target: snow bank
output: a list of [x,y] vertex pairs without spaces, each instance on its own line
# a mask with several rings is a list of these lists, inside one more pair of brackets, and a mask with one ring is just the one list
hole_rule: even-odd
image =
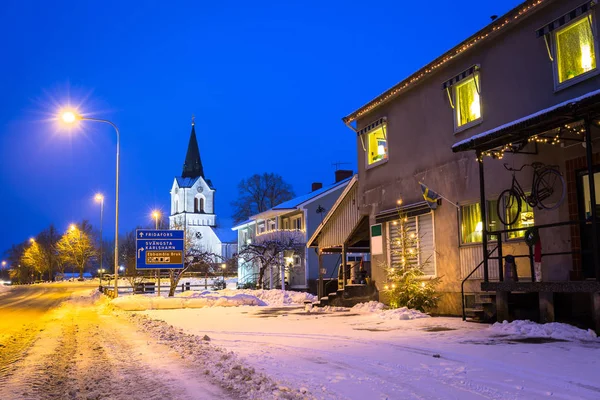
[[273,306],[279,306],[299,304],[304,304],[304,301],[316,301],[317,297],[309,293],[303,292],[288,291],[282,292],[280,289],[264,290],[241,289],[237,290],[226,289],[216,292],[223,295],[231,295],[239,293],[254,296],[263,301],[266,305]]
[[356,304],[353,308],[352,306],[351,311],[355,312],[364,313],[375,313],[383,311],[386,307],[385,304],[375,301],[370,301],[368,302]]
[[422,318],[429,318],[429,315],[417,310],[406,308],[408,307],[401,307],[401,308],[382,311],[378,315],[380,318],[388,320],[410,320]]
[[186,297],[152,297],[136,295],[128,296],[122,296],[112,300],[112,304],[121,309],[128,311],[141,311],[145,310],[168,309],[199,308],[210,307],[234,307],[246,305],[249,306],[262,306],[267,305],[257,297],[241,293],[230,296],[222,295],[218,292],[190,292],[185,292]]
[[509,323],[506,319],[503,323],[496,322],[488,329],[494,333],[506,335],[511,335],[527,337],[549,338],[567,340],[593,340],[597,338],[595,332],[590,329],[586,330],[581,329],[574,326],[562,323],[552,323],[540,324],[527,320],[517,320]]
[[4,284],[0,283],[0,293],[5,292],[11,290],[11,286],[5,286]]

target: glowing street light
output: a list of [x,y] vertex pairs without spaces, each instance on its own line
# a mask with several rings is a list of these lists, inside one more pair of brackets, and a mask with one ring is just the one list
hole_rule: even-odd
[[161,215],[159,211],[158,210],[154,210],[152,213],[152,217],[155,221],[155,229],[159,230],[158,229],[159,219]]
[[35,239],[33,237],[29,239],[30,243],[33,244],[35,243]]
[[2,260],[1,265],[4,270],[4,267],[6,267],[7,263],[6,261],[3,261]]
[[59,118],[62,122],[68,125],[72,125],[78,121],[89,121],[105,123],[111,125],[115,130],[117,139],[116,150],[116,179],[115,202],[115,229],[114,272],[115,270],[114,279],[114,296],[118,298],[118,273],[119,269],[118,262],[118,257],[119,253],[118,248],[118,239],[119,231],[118,233],[119,217],[119,176],[120,154],[120,133],[117,126],[112,122],[107,120],[87,117],[84,117],[75,110],[69,109],[63,109],[60,113]]
[[70,224],[69,229],[70,231],[74,232],[77,228],[75,224]]

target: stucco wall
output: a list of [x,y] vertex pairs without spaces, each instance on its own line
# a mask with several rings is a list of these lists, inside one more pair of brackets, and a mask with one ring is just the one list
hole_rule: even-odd
[[[359,175],[359,195],[361,212],[370,217],[370,223],[375,224],[375,215],[381,211],[394,208],[399,197],[407,205],[422,200],[418,182],[423,181],[432,189],[458,204],[479,202],[479,168],[473,152],[453,154],[451,147],[455,142],[515,120],[553,105],[600,88],[600,79],[597,75],[580,83],[556,92],[554,88],[554,73],[543,39],[536,38],[535,30],[582,3],[578,1],[555,1],[525,19],[520,23],[486,40],[440,68],[436,73],[357,121],[358,130],[381,117],[387,117],[388,162],[370,169],[365,168],[365,154],[360,139],[357,139]],[[456,208],[446,201],[435,212],[435,240],[438,276],[443,276],[440,289],[446,293],[440,309],[445,313],[459,313],[460,298],[456,295],[460,290],[459,227]],[[442,90],[442,83],[475,64],[480,64],[482,123],[455,135],[453,115],[446,92]],[[506,155],[502,161],[485,158],[486,195],[489,200],[495,200],[501,191],[510,186],[511,174],[502,167],[505,162],[517,167],[535,161],[558,165],[564,174],[566,160],[585,153],[581,146],[564,149],[558,146],[540,145],[538,155]],[[543,252],[570,251],[571,241],[569,227],[541,231]],[[567,280],[572,263],[570,255],[543,259],[544,280]],[[535,224],[541,224],[569,220],[567,201],[556,211],[534,210]],[[373,279],[381,285],[385,277],[379,265],[387,259],[385,255],[373,257]],[[527,250],[522,242],[514,242],[504,249],[504,254],[526,254]],[[525,189],[531,187],[531,169],[516,175]],[[529,265],[526,260],[518,260],[520,274],[529,274]],[[469,282],[467,290],[478,290],[478,282]]]

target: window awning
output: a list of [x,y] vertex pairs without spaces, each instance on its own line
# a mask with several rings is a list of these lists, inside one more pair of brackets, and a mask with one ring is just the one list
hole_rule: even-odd
[[464,71],[443,83],[442,85],[442,89],[445,90],[450,87],[474,74],[475,72],[479,71],[480,67],[481,66],[477,64]]
[[468,150],[485,151],[511,143],[519,142],[537,134],[553,129],[562,125],[572,123],[586,117],[594,119],[600,118],[600,90],[595,90],[584,95],[558,104],[476,135],[458,142],[452,146],[453,152],[470,151]]
[[375,129],[381,126],[386,122],[387,118],[383,117],[371,123],[356,133],[359,136]]
[[382,211],[375,215],[376,222],[381,223],[400,219],[400,216],[407,217],[413,217],[431,212],[431,209],[426,201],[413,203],[412,204],[397,208]]
[[596,0],[588,1],[585,3],[574,9],[542,27],[536,30],[536,37],[538,38],[542,37],[567,24],[571,21],[577,18],[591,10],[591,8],[597,4]]

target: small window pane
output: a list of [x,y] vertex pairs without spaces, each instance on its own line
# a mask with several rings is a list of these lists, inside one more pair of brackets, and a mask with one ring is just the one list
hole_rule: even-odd
[[367,134],[368,148],[368,163],[369,165],[385,160],[387,160],[388,156],[387,151],[387,141],[384,132],[386,125],[382,125],[382,126],[375,130],[370,132]]
[[[522,228],[526,229],[534,225],[534,216],[533,209],[525,202],[521,200],[521,210],[519,214],[515,223],[507,228],[513,229]],[[517,206],[517,202],[513,202],[513,204],[507,211],[507,220],[509,221],[513,219],[518,210]],[[508,239],[512,239],[523,238],[525,235],[525,229],[520,231],[512,232],[508,232]],[[525,195],[529,196],[530,192]]]
[[461,206],[461,232],[462,242],[466,244],[469,243],[477,243],[482,242],[482,221],[479,203],[471,204],[472,205]]
[[479,81],[479,75],[475,74],[460,84],[456,86],[455,92],[456,106],[455,104],[456,114],[456,119],[457,127],[459,127],[481,118],[481,110],[480,97],[478,93]]
[[591,26],[591,15],[578,21],[557,32],[556,36],[557,48],[557,60],[558,78],[560,84],[596,68],[596,62],[594,40]]

